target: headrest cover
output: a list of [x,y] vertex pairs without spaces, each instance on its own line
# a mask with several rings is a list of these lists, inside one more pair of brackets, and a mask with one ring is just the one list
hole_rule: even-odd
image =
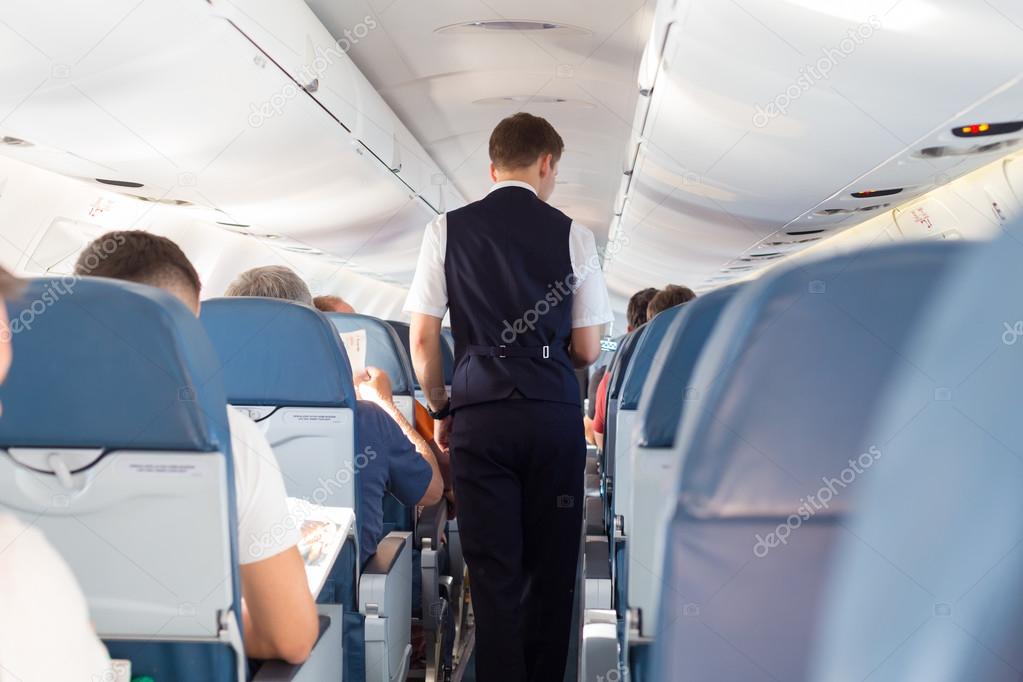
[[385,321],[365,315],[341,313],[326,313],[327,317],[339,333],[350,333],[365,329],[367,336],[366,365],[380,368],[387,373],[391,381],[393,393],[397,395],[410,395],[414,392],[412,370],[407,352],[393,328]]
[[[440,347],[442,356],[445,385],[450,385],[452,380],[454,370],[453,339],[451,344],[444,342],[443,332]],[[406,355],[411,367],[410,334],[410,324],[398,321],[386,321],[392,328],[403,345]],[[417,378],[413,372],[412,377],[415,390],[421,389]]]
[[212,298],[202,304],[201,320],[222,362],[223,381],[229,402],[234,405],[328,407],[355,407],[356,397],[351,369],[337,331],[322,313],[297,303],[275,299],[255,297]]
[[[866,426],[876,410],[875,401],[897,371],[915,363],[903,353],[906,341],[923,311],[935,302],[935,294],[944,278],[972,247],[966,243],[908,243],[821,260],[770,273],[745,288],[726,309],[709,340],[692,379],[698,398],[684,409],[679,437],[684,459],[680,483],[680,508],[697,518],[789,516],[812,504],[816,519],[845,513],[856,492],[855,479],[877,459],[884,442],[872,441]],[[806,496],[828,497],[828,502],[822,510]],[[926,372],[915,373],[919,381],[927,382]]]
[[176,297],[152,287],[107,279],[66,277],[33,280],[19,298],[8,301],[14,359],[9,377],[0,389],[3,411],[0,421],[0,446],[11,447],[145,449],[230,452],[224,392],[218,376],[219,361],[198,320]]
[[655,355],[668,329],[674,321],[682,312],[687,304],[670,307],[657,315],[643,326],[645,330],[634,351],[633,356],[625,373],[622,385],[620,400],[620,410],[636,410]]
[[618,399],[624,382],[624,377],[631,362],[632,357],[635,350],[647,330],[647,324],[627,334],[622,338],[609,369],[610,375],[608,386],[608,399]]
[[[903,365],[893,378],[890,390],[878,399],[869,439],[885,443],[883,459],[862,480],[862,495],[834,560],[831,596],[821,604],[816,666],[809,679],[901,679],[992,680],[1017,678],[1020,663],[1019,639],[1023,633],[1023,554],[1017,545],[1023,534],[1023,462],[1018,455],[1023,429],[1019,411],[1019,388],[1023,374],[1021,306],[1023,244],[1019,237],[1023,221],[1004,226],[1007,236],[978,248],[935,294],[937,304],[927,307],[902,353],[916,366]],[[921,627],[921,614],[933,616]],[[921,385],[920,371],[931,379]]]
[[[697,361],[722,311],[738,290],[739,285],[731,285],[707,293],[673,310],[677,310],[664,332],[664,339],[654,351],[648,378],[641,388],[638,446],[650,448],[668,448],[674,445],[683,410],[688,401],[697,397],[691,390],[691,377]],[[665,310],[655,321],[671,312]]]

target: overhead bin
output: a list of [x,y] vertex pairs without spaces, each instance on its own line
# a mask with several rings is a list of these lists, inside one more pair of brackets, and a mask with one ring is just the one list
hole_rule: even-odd
[[296,94],[310,96],[342,125],[390,170],[434,208],[441,200],[434,181],[441,171],[346,53],[380,27],[373,14],[367,14],[361,22],[347,28],[342,36],[333,36],[303,0],[211,0],[215,10],[231,22],[293,80]]
[[[27,35],[80,35],[86,38],[42,44],[50,59],[42,57],[33,46],[0,26],[6,59],[0,64],[0,78],[11,85],[0,93],[0,137],[21,140],[22,144],[3,143],[0,152],[27,163],[151,201],[215,208],[226,222],[263,234],[293,239],[338,257],[375,262],[374,271],[403,285],[409,282],[422,229],[442,205],[455,209],[462,199],[342,52],[309,93],[297,83],[312,83],[300,72],[307,45],[331,40],[302,2],[177,3],[170,0],[150,0],[127,14],[116,9],[83,12],[64,0],[56,8],[26,5],[11,8],[4,17]],[[53,77],[54,63],[70,65],[66,77]]]

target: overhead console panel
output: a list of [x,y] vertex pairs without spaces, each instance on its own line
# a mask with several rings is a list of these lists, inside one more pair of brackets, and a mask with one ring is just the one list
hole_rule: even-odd
[[[633,159],[617,201],[621,214],[610,233],[619,246],[606,263],[609,284],[619,303],[637,289],[674,282],[704,290],[757,272],[778,260],[895,208],[1023,148],[1023,43],[1016,39],[1018,29],[988,6],[947,0],[854,3],[753,0],[739,4],[709,0],[660,0],[638,79],[641,96],[628,157]],[[914,49],[919,44],[948,46],[939,51]]]

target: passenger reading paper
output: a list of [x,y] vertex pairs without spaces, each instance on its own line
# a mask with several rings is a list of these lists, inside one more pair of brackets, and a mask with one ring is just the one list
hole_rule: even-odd
[[[390,492],[405,506],[430,506],[441,500],[443,483],[436,457],[425,439],[417,433],[393,403],[390,382],[385,373],[375,367],[369,367],[354,377],[361,399],[356,410],[358,442],[357,450],[366,455],[366,465],[357,472],[356,481],[359,488],[357,515],[360,528],[360,561],[364,565],[372,555],[383,536],[383,499]],[[260,296],[287,300],[313,307],[313,298],[305,282],[290,269],[282,266],[265,266],[245,271],[228,286],[227,296]]]

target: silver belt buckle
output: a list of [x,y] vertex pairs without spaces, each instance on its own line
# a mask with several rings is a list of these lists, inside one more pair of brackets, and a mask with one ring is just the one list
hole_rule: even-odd
[[544,345],[542,348],[542,357],[547,360],[550,356],[549,347],[549,345]]

